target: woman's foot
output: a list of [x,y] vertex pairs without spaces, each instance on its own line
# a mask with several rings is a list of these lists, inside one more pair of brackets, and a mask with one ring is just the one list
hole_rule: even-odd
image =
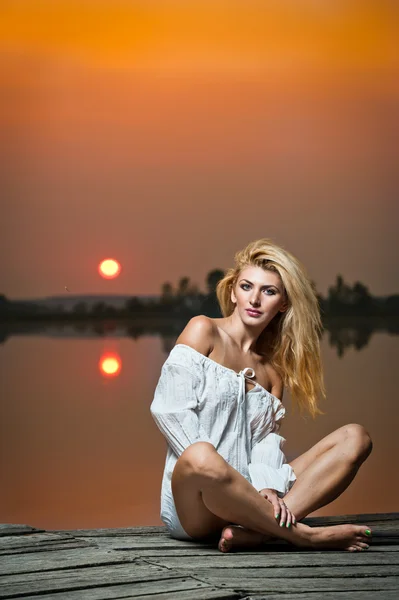
[[224,528],[222,532],[218,547],[220,551],[225,553],[240,549],[256,548],[262,545],[266,540],[270,539],[268,536],[246,529],[236,525],[231,525]]
[[340,549],[353,552],[356,551],[362,551],[368,549],[371,538],[371,530],[366,526],[351,525],[341,525],[324,527],[306,528],[311,531],[305,532],[304,540],[294,541],[295,545],[317,549]]
[[[367,526],[349,525],[342,525],[323,527],[317,527],[313,528],[300,524],[291,530],[295,534],[295,539],[288,540],[296,546],[317,549],[338,549],[352,552],[368,550],[371,539],[371,531]],[[241,527],[236,525],[231,525],[224,528],[222,532],[218,547],[220,551],[225,553],[241,549],[258,548],[271,538],[267,536]]]

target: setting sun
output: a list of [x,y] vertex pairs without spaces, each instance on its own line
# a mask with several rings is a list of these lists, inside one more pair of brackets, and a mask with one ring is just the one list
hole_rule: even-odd
[[115,354],[107,354],[102,356],[99,363],[99,367],[102,374],[109,377],[116,376],[120,374],[121,368],[121,360],[119,356]]
[[121,270],[121,266],[119,262],[113,259],[104,259],[99,265],[98,269],[101,276],[107,279],[112,279],[118,276]]

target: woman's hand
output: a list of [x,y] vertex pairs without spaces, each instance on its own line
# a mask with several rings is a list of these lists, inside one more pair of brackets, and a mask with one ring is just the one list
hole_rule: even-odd
[[296,519],[289,509],[285,504],[283,499],[278,497],[276,490],[265,488],[258,492],[273,505],[276,520],[279,520],[280,527],[285,525],[288,529],[292,525],[296,525]]

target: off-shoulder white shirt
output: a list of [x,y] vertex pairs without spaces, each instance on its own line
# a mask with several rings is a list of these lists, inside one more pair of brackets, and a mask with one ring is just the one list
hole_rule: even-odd
[[285,439],[278,434],[280,423],[286,412],[280,400],[257,383],[246,392],[245,380],[255,377],[255,371],[249,367],[237,372],[220,364],[187,345],[177,343],[163,365],[150,410],[159,428],[168,442],[168,446],[161,493],[161,518],[172,534],[176,534],[176,515],[171,488],[171,477],[178,458],[187,447],[196,442],[207,442],[213,445],[219,454],[234,468],[238,471],[258,490],[265,488],[275,489],[281,495],[286,495],[296,478],[282,451]]

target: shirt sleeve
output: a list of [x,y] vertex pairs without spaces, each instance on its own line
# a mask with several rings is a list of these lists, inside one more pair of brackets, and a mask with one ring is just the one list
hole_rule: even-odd
[[181,365],[165,361],[161,371],[161,375],[156,388],[153,401],[150,408],[151,413],[161,432],[176,455],[180,456],[185,449],[195,442],[205,442],[212,443],[199,422],[197,409],[198,401],[197,394],[196,375],[188,368]]
[[251,462],[249,465],[249,470],[251,481],[255,488],[259,491],[264,488],[275,489],[280,496],[284,496],[289,490],[296,478],[292,468],[287,462],[282,449],[285,439],[281,436],[274,432],[270,432],[262,439],[253,445],[251,453]]

